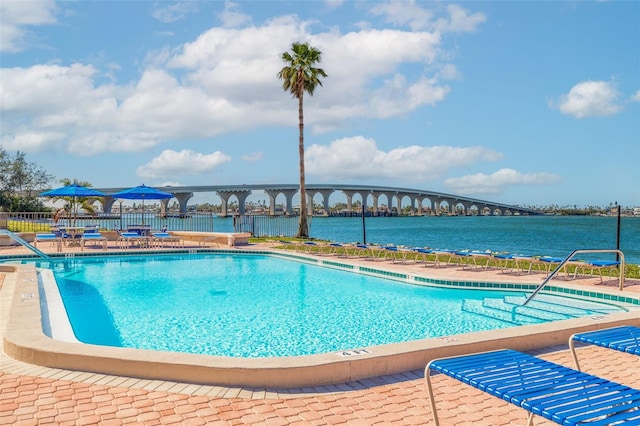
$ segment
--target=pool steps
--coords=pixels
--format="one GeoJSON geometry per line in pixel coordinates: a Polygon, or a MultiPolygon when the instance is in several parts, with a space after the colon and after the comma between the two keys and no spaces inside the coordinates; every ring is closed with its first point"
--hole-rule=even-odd
{"type": "Polygon", "coordinates": [[[462,310],[468,312],[517,325],[535,324],[550,321],[554,321],[589,316],[594,314],[599,315],[610,313],[614,308],[609,309],[605,306],[585,301],[567,299],[550,296],[540,295],[537,299],[526,306],[521,305],[526,298],[517,296],[506,296],[502,298],[485,298],[481,300],[463,299],[462,310]]]}

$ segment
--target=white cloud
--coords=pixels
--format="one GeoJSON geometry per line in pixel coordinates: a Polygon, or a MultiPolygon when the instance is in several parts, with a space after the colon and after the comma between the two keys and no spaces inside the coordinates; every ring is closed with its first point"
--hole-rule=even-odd
{"type": "Polygon", "coordinates": [[[218,16],[222,22],[224,27],[229,28],[242,26],[247,24],[251,22],[251,17],[247,15],[240,12],[240,8],[238,4],[230,1],[226,1],[224,9],[218,16]]]}
{"type": "Polygon", "coordinates": [[[172,23],[184,19],[189,13],[198,12],[198,2],[194,1],[178,1],[173,3],[167,2],[156,2],[152,11],[152,16],[160,21],[164,23],[172,23]]]}
{"type": "Polygon", "coordinates": [[[600,81],[583,81],[572,87],[568,94],[561,96],[557,102],[557,107],[555,102],[549,103],[552,108],[558,108],[562,113],[579,118],[611,116],[619,112],[622,108],[618,103],[619,94],[612,82],[600,81]]]}
{"type": "Polygon", "coordinates": [[[190,150],[183,150],[179,152],[171,150],[166,150],[146,164],[138,168],[136,174],[141,177],[156,178],[184,175],[194,175],[212,173],[220,166],[225,163],[230,162],[232,158],[219,151],[209,154],[196,153],[190,150]]]}
{"type": "MultiPolygon", "coordinates": [[[[63,150],[78,155],[93,155],[105,152],[129,152],[140,151],[169,140],[203,139],[237,131],[248,131],[261,126],[289,126],[297,124],[297,103],[283,90],[275,75],[282,68],[281,55],[296,40],[308,41],[323,52],[322,66],[330,76],[305,105],[305,123],[310,132],[316,134],[343,127],[351,120],[361,118],[385,118],[402,116],[425,106],[433,106],[443,101],[452,89],[443,82],[456,76],[455,65],[441,62],[442,50],[440,35],[434,32],[370,29],[342,34],[335,29],[313,34],[309,32],[310,23],[289,15],[271,19],[263,25],[244,28],[213,28],[203,33],[193,41],[177,47],[168,47],[149,55],[138,80],[125,85],[108,83],[112,70],[101,70],[91,64],[53,65],[36,65],[26,68],[3,69],[3,83],[1,88],[2,142],[6,149],[20,149],[27,152],[63,150]]],[[[182,3],[171,3],[166,13],[188,10],[182,3]]],[[[227,3],[228,10],[237,11],[238,3],[227,3]]]]}
{"type": "Polygon", "coordinates": [[[255,152],[242,156],[242,161],[249,162],[256,162],[262,159],[263,157],[263,152],[255,152]]]}
{"type": "Polygon", "coordinates": [[[631,101],[636,102],[640,102],[640,90],[638,90],[633,96],[632,94],[631,101]]]}
{"type": "Polygon", "coordinates": [[[43,25],[50,25],[58,23],[55,16],[57,8],[54,0],[39,0],[25,1],[13,0],[0,2],[0,15],[1,19],[0,32],[0,52],[17,52],[25,49],[30,33],[27,27],[33,27],[43,25]]]}
{"type": "Polygon", "coordinates": [[[476,30],[480,24],[486,21],[486,16],[481,13],[469,14],[467,10],[457,5],[447,5],[448,16],[441,17],[437,17],[433,11],[423,8],[422,5],[414,0],[406,1],[398,1],[394,0],[384,2],[376,3],[371,7],[370,11],[373,15],[384,16],[387,22],[399,26],[407,26],[413,30],[435,30],[443,32],[472,32],[476,30]]]}
{"type": "Polygon", "coordinates": [[[328,145],[313,145],[307,148],[305,154],[306,173],[323,177],[331,180],[366,179],[392,179],[409,182],[422,183],[431,181],[443,176],[452,168],[466,166],[482,161],[497,161],[503,157],[500,153],[481,147],[474,147],[462,148],[443,146],[434,146],[430,147],[414,146],[397,148],[386,152],[379,150],[374,140],[360,136],[336,140],[328,145]]]}
{"type": "Polygon", "coordinates": [[[178,187],[185,186],[185,185],[179,182],[171,181],[164,181],[160,183],[155,186],[162,187],[168,186],[171,187],[178,187]]]}
{"type": "Polygon", "coordinates": [[[509,168],[499,170],[489,175],[481,173],[455,178],[446,179],[444,183],[454,192],[462,195],[481,194],[498,194],[503,192],[506,187],[517,185],[543,185],[555,182],[559,180],[559,176],[547,173],[523,173],[509,168]]]}
{"type": "Polygon", "coordinates": [[[486,21],[486,16],[482,13],[478,13],[468,14],[467,10],[457,5],[452,4],[447,6],[447,9],[450,15],[448,19],[442,19],[440,23],[441,25],[441,29],[445,31],[458,32],[471,32],[476,31],[479,26],[486,21]]]}

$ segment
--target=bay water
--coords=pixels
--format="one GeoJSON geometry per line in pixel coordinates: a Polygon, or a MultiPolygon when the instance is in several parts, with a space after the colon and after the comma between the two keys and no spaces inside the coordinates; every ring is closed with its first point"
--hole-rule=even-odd
{"type": "MultiPolygon", "coordinates": [[[[461,216],[365,217],[364,225],[361,217],[316,217],[311,218],[310,237],[342,243],[363,242],[365,237],[368,244],[391,244],[400,246],[460,250],[476,250],[542,256],[566,257],[575,249],[597,249],[608,250],[615,249],[618,231],[617,218],[605,216],[461,216]]],[[[627,263],[640,264],[640,217],[622,217],[620,221],[620,247],[627,263]]],[[[233,218],[214,218],[214,230],[218,232],[233,232],[233,218]]],[[[613,259],[616,254],[599,254],[592,255],[578,255],[582,259],[613,259]]]]}

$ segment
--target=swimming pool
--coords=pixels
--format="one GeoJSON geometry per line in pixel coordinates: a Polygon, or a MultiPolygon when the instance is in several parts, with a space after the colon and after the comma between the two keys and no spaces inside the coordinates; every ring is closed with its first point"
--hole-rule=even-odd
{"type": "Polygon", "coordinates": [[[122,347],[236,357],[275,357],[308,355],[496,329],[617,311],[614,306],[590,304],[579,309],[548,305],[546,312],[535,312],[535,308],[509,318],[485,315],[475,307],[499,304],[511,298],[522,300],[526,293],[475,289],[453,289],[411,284],[258,254],[224,254],[103,257],[79,259],[65,263],[53,271],[75,336],[84,343],[122,347]]]}
{"type": "MultiPolygon", "coordinates": [[[[630,304],[635,311],[592,315],[587,317],[482,331],[369,346],[362,350],[342,350],[302,356],[260,357],[235,357],[86,344],[52,339],[43,332],[42,322],[49,316],[40,308],[38,287],[47,281],[54,282],[51,271],[35,269],[33,263],[17,267],[15,296],[4,341],[5,351],[9,356],[35,364],[69,369],[152,379],[174,380],[195,383],[261,387],[293,387],[337,383],[422,368],[428,360],[436,357],[509,347],[520,351],[565,343],[570,333],[604,325],[615,325],[637,320],[638,298],[605,289],[596,293],[573,288],[549,287],[550,293],[567,294],[565,301],[589,299],[606,301],[606,306],[630,304]]],[[[425,286],[441,286],[469,290],[479,295],[487,289],[508,289],[510,295],[534,289],[535,284],[514,284],[443,280],[426,277],[419,272],[429,273],[423,267],[412,272],[408,265],[397,268],[374,262],[355,262],[337,259],[295,255],[269,251],[243,252],[257,258],[266,254],[274,258],[294,260],[293,265],[319,266],[346,271],[350,281],[359,278],[359,274],[370,275],[380,278],[394,278],[393,283],[385,280],[384,287],[421,289],[425,286]]],[[[120,276],[121,286],[133,294],[127,279],[139,272],[150,273],[144,265],[159,264],[165,277],[169,269],[166,262],[176,255],[165,255],[142,262],[133,258],[128,273],[109,269],[123,260],[118,254],[104,257],[78,256],[63,263],[65,269],[61,271],[62,280],[79,281],[85,267],[95,261],[109,265],[98,277],[120,276]]],[[[246,291],[255,293],[257,274],[267,270],[261,263],[257,268],[244,266],[244,270],[252,279],[246,291]]],[[[149,294],[135,300],[153,299],[163,293],[176,294],[175,289],[155,286],[149,294]]],[[[215,298],[223,295],[221,290],[209,289],[207,294],[215,298]]],[[[219,281],[227,281],[227,270],[217,275],[219,281]]],[[[474,310],[479,300],[466,299],[474,310]]],[[[340,294],[334,286],[329,293],[340,294]]],[[[221,255],[225,265],[231,260],[221,255]]],[[[394,292],[387,290],[384,299],[394,292]]],[[[310,271],[309,276],[319,275],[310,271]]]]}

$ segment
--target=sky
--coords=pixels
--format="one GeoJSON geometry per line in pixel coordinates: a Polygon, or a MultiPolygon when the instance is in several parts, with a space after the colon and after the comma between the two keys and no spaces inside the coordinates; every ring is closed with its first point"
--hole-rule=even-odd
{"type": "MultiPolygon", "coordinates": [[[[640,206],[640,1],[483,1],[479,2],[367,1],[59,1],[1,0],[0,5],[0,144],[7,152],[19,151],[54,177],[52,188],[63,178],[89,182],[94,187],[268,184],[294,184],[299,181],[297,100],[284,90],[276,74],[286,65],[281,58],[294,42],[308,43],[322,52],[320,66],[328,75],[312,95],[304,97],[306,183],[311,184],[350,184],[399,187],[435,191],[522,206],[606,206],[615,201],[624,206],[640,206]]],[[[197,194],[189,203],[216,201],[210,194],[197,194]]]]}

